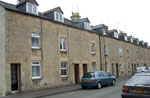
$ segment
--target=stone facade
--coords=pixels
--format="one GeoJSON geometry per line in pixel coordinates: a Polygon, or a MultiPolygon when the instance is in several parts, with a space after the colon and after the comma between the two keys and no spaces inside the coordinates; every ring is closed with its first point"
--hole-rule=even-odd
{"type": "Polygon", "coordinates": [[[11,87],[11,64],[18,64],[18,82],[19,86],[18,90],[21,92],[31,91],[38,90],[71,84],[80,83],[80,79],[81,79],[84,72],[88,71],[92,71],[92,64],[96,62],[96,70],[107,70],[110,74],[114,74],[116,76],[120,76],[131,75],[136,66],[146,65],[150,65],[150,49],[146,48],[127,42],[123,41],[103,35],[97,34],[93,32],[86,30],[79,29],[71,26],[41,18],[39,17],[4,9],[3,7],[0,7],[0,12],[3,12],[0,15],[0,20],[3,22],[0,22],[0,46],[1,54],[0,58],[1,62],[0,67],[0,82],[0,95],[4,95],[12,92],[11,87]],[[32,79],[32,61],[40,61],[40,79],[32,79]],[[32,45],[31,34],[33,33],[40,34],[40,49],[32,49],[32,45]],[[67,62],[67,76],[63,77],[61,74],[61,62],[67,62]],[[60,51],[60,38],[66,38],[66,51],[60,51]],[[95,52],[94,55],[91,51],[91,43],[95,43],[95,52]],[[120,48],[121,48],[124,55],[120,56],[120,48]],[[104,47],[107,47],[107,54],[105,54],[104,47]],[[123,71],[121,68],[121,61],[123,64],[123,71]],[[128,55],[126,54],[128,49],[128,55]],[[106,68],[106,62],[108,66],[106,68]]]}

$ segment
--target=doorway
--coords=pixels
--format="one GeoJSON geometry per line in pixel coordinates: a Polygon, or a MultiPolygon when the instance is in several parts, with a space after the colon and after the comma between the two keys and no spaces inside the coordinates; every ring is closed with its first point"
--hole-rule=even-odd
{"type": "Polygon", "coordinates": [[[83,73],[84,75],[87,71],[87,64],[83,64],[83,73]]]}
{"type": "Polygon", "coordinates": [[[20,64],[11,64],[11,90],[14,91],[19,91],[20,83],[20,64]]]}
{"type": "Polygon", "coordinates": [[[116,65],[116,77],[119,78],[119,66],[117,62],[116,65]]]}
{"type": "Polygon", "coordinates": [[[112,63],[112,75],[114,75],[114,63],[112,63]]]}
{"type": "Polygon", "coordinates": [[[75,76],[75,83],[78,84],[80,83],[79,72],[79,64],[75,64],[74,70],[75,74],[74,72],[75,76]]]}

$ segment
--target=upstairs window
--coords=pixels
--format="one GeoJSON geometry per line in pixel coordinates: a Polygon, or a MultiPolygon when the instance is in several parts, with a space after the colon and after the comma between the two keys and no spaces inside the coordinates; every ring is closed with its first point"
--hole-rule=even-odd
{"type": "Polygon", "coordinates": [[[104,30],[103,28],[102,31],[103,35],[107,35],[106,32],[105,28],[104,30]]]}
{"type": "Polygon", "coordinates": [[[95,54],[95,43],[91,43],[91,53],[94,54],[95,54]]]}
{"type": "Polygon", "coordinates": [[[132,38],[130,39],[131,43],[133,43],[133,39],[132,38]]]}
{"type": "Polygon", "coordinates": [[[40,34],[32,33],[32,48],[35,49],[40,49],[40,34]]]}
{"type": "Polygon", "coordinates": [[[62,51],[66,52],[66,38],[60,38],[60,51],[62,51]]]}
{"type": "Polygon", "coordinates": [[[62,14],[57,12],[54,12],[54,16],[56,21],[64,22],[64,19],[62,14]]]}
{"type": "Polygon", "coordinates": [[[26,12],[36,14],[38,14],[38,10],[37,6],[28,2],[26,4],[26,12]]]}
{"type": "Polygon", "coordinates": [[[115,38],[119,38],[118,35],[118,33],[116,32],[114,32],[114,36],[115,38]]]}
{"type": "Polygon", "coordinates": [[[127,57],[129,57],[129,49],[127,49],[127,57]]]}
{"type": "Polygon", "coordinates": [[[91,29],[90,23],[86,22],[84,22],[84,28],[88,30],[92,30],[91,29]]]}
{"type": "Polygon", "coordinates": [[[104,55],[107,56],[108,54],[108,48],[105,44],[104,49],[104,55]]]}
{"type": "Polygon", "coordinates": [[[124,40],[127,41],[128,41],[127,36],[124,36],[124,40]]]}
{"type": "Polygon", "coordinates": [[[119,48],[120,56],[120,57],[123,56],[123,52],[122,48],[119,48]]]}

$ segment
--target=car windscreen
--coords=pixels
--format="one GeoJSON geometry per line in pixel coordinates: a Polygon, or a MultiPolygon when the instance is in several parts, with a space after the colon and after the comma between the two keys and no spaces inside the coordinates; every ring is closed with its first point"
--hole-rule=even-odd
{"type": "Polygon", "coordinates": [[[126,85],[133,86],[150,86],[150,75],[136,75],[134,76],[130,79],[129,80],[126,84],[126,85]]]}
{"type": "Polygon", "coordinates": [[[95,77],[95,73],[93,72],[89,73],[87,73],[83,75],[83,78],[90,78],[95,77]]]}

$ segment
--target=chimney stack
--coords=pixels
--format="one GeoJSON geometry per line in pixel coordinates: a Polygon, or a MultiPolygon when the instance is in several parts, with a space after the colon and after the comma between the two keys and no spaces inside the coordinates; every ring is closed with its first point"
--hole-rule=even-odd
{"type": "Polygon", "coordinates": [[[81,17],[79,14],[79,12],[73,13],[75,12],[72,12],[72,16],[70,17],[72,21],[75,21],[80,19],[81,17]]]}

